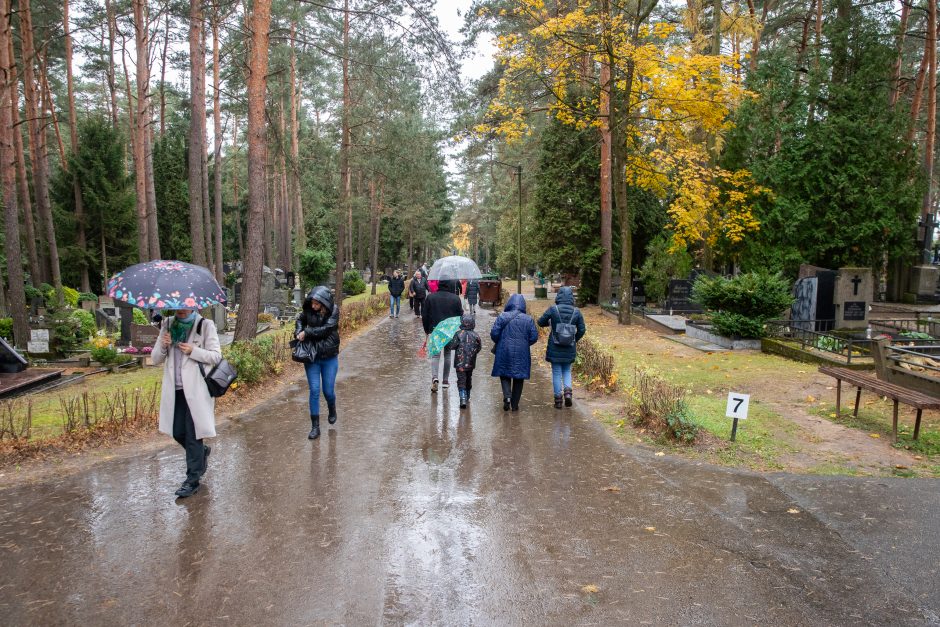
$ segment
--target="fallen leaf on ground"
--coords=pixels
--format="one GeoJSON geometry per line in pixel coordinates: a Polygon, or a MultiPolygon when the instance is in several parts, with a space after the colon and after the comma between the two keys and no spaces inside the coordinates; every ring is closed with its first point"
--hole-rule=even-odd
{"type": "Polygon", "coordinates": [[[908,469],[908,467],[904,465],[898,464],[894,466],[897,469],[904,470],[908,469]]]}
{"type": "Polygon", "coordinates": [[[787,511],[787,513],[792,514],[799,514],[800,512],[800,510],[796,508],[789,508],[787,511]]]}
{"type": "MultiPolygon", "coordinates": [[[[913,459],[918,460],[918,461],[923,459],[923,457],[919,455],[915,455],[914,457],[913,455],[913,459]]],[[[1,474],[0,476],[2,476],[1,474]]]]}
{"type": "Polygon", "coordinates": [[[838,416],[834,413],[830,413],[829,416],[831,418],[835,418],[838,416]]]}
{"type": "Polygon", "coordinates": [[[622,489],[616,486],[608,486],[603,488],[604,491],[615,492],[620,492],[621,490],[622,489]]]}
{"type": "Polygon", "coordinates": [[[586,594],[595,594],[599,592],[598,586],[594,585],[586,585],[581,588],[582,592],[586,594]]]}
{"type": "Polygon", "coordinates": [[[660,451],[655,453],[655,456],[665,456],[665,452],[660,451]]]}
{"type": "Polygon", "coordinates": [[[817,400],[814,396],[810,395],[809,394],[806,398],[806,401],[810,403],[812,403],[816,401],[817,400]]]}
{"type": "Polygon", "coordinates": [[[876,433],[873,433],[869,434],[871,438],[873,438],[877,439],[881,437],[881,435],[876,433]]]}
{"type": "Polygon", "coordinates": [[[653,532],[657,529],[653,526],[648,526],[643,528],[645,529],[644,530],[649,532],[653,532]]]}

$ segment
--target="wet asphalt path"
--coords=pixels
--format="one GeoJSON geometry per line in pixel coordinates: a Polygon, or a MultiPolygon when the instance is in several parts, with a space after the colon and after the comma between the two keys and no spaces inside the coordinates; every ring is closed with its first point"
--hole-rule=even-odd
{"type": "MultiPolygon", "coordinates": [[[[386,321],[344,348],[338,385],[340,421],[316,442],[307,441],[306,385],[298,381],[287,397],[266,404],[220,430],[201,492],[191,499],[175,502],[171,494],[182,478],[182,451],[174,444],[154,454],[105,463],[76,476],[0,491],[0,623],[7,625],[237,624],[241,625],[378,624],[503,625],[730,624],[940,624],[940,482],[925,480],[843,479],[753,475],[661,457],[614,443],[586,413],[551,408],[551,382],[541,368],[524,392],[522,412],[503,413],[486,339],[469,412],[459,411],[456,386],[432,397],[427,364],[414,358],[423,336],[411,313],[386,321]]],[[[492,319],[486,310],[478,315],[480,335],[487,335],[492,319]]]]}

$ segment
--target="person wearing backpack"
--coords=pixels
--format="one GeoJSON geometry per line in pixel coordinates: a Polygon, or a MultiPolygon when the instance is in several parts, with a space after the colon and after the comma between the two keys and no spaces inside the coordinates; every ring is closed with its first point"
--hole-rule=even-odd
{"type": "Polygon", "coordinates": [[[538,325],[542,327],[551,326],[551,332],[547,343],[546,360],[551,362],[555,409],[561,409],[563,405],[571,408],[573,394],[571,369],[577,355],[576,343],[584,336],[586,329],[584,319],[579,309],[574,306],[573,290],[566,286],[559,289],[554,306],[545,311],[538,321],[538,325]]]}
{"type": "Polygon", "coordinates": [[[153,365],[164,364],[159,415],[159,431],[172,437],[184,448],[186,460],[186,479],[175,493],[178,498],[190,497],[199,490],[200,480],[206,471],[210,448],[202,440],[216,436],[214,408],[214,399],[210,393],[199,365],[214,366],[222,360],[220,343],[215,324],[210,319],[204,319],[193,309],[177,309],[173,317],[163,324],[151,354],[153,365]]]}

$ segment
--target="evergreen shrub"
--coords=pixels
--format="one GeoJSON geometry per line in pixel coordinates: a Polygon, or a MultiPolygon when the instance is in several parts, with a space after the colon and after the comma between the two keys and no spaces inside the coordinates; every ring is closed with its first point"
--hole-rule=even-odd
{"type": "Polygon", "coordinates": [[[769,320],[780,316],[793,302],[788,281],[781,275],[762,271],[737,275],[730,279],[723,277],[699,277],[693,286],[693,299],[711,311],[711,320],[718,332],[728,337],[759,338],[763,336],[765,323],[769,320]]]}
{"type": "Polygon", "coordinates": [[[343,282],[343,292],[348,295],[352,296],[364,293],[366,289],[366,284],[362,278],[356,270],[347,270],[344,275],[343,282]]]}

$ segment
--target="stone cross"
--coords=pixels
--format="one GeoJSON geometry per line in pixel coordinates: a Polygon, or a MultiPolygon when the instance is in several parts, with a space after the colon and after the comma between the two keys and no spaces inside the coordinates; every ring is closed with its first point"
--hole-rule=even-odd
{"type": "Polygon", "coordinates": [[[852,280],[850,282],[852,283],[854,288],[853,295],[858,295],[859,284],[863,282],[863,280],[856,274],[852,280]]]}

